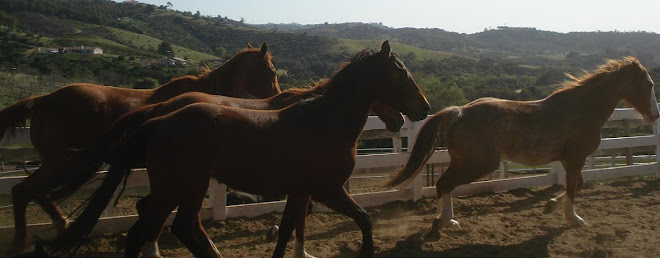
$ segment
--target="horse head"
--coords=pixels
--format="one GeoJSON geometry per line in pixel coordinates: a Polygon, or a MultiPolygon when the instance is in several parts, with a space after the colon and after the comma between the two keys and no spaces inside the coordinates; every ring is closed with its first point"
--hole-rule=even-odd
{"type": "Polygon", "coordinates": [[[624,100],[629,104],[643,116],[643,121],[648,124],[651,124],[657,120],[660,116],[660,112],[657,105],[657,101],[654,88],[654,83],[646,69],[641,65],[637,59],[630,57],[624,59],[625,62],[630,63],[620,69],[624,73],[622,77],[623,77],[629,85],[624,88],[624,100]]]}
{"type": "MultiPolygon", "coordinates": [[[[244,93],[248,93],[258,98],[265,98],[273,96],[281,92],[277,79],[276,70],[271,61],[271,55],[265,42],[260,47],[260,49],[254,48],[249,45],[231,58],[220,68],[218,72],[214,71],[210,73],[211,77],[221,78],[220,74],[225,73],[229,75],[223,77],[224,80],[230,80],[229,82],[221,83],[215,83],[216,87],[228,87],[224,84],[230,83],[234,89],[234,94],[219,94],[221,95],[229,95],[235,97],[243,97],[244,93]]],[[[224,89],[216,89],[216,94],[218,94],[224,89]]],[[[216,81],[216,79],[211,78],[211,80],[216,81]]]]}
{"type": "Polygon", "coordinates": [[[382,81],[381,85],[377,90],[375,101],[391,108],[406,115],[413,121],[418,121],[426,118],[427,114],[430,109],[429,103],[424,95],[419,88],[412,76],[403,62],[399,59],[395,53],[392,53],[388,41],[384,41],[378,54],[386,63],[381,75],[382,81]]]}

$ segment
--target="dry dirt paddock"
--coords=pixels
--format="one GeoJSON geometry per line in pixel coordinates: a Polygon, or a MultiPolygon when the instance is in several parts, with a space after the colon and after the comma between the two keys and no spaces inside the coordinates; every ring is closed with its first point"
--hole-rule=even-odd
{"type": "MultiPolygon", "coordinates": [[[[414,202],[399,202],[368,209],[373,223],[376,257],[658,257],[660,253],[660,180],[644,177],[589,184],[578,196],[577,211],[590,225],[581,228],[569,227],[564,223],[560,209],[549,215],[541,214],[546,200],[562,191],[558,186],[534,189],[519,189],[501,193],[485,193],[455,198],[456,219],[462,224],[460,229],[443,230],[439,233],[429,232],[435,213],[435,198],[429,198],[414,202]]],[[[270,257],[276,243],[265,241],[265,233],[271,225],[278,224],[281,214],[270,214],[254,218],[230,219],[226,221],[205,223],[205,227],[218,247],[225,257],[270,257]]],[[[356,257],[361,243],[361,234],[353,221],[335,213],[318,213],[310,216],[307,221],[306,234],[306,248],[309,253],[321,257],[356,257]]],[[[121,257],[122,242],[120,233],[90,238],[77,254],[83,257],[121,257]]],[[[166,228],[161,236],[160,244],[162,255],[169,257],[191,257],[189,253],[166,228]]],[[[287,257],[292,255],[293,242],[289,242],[287,257]]]]}

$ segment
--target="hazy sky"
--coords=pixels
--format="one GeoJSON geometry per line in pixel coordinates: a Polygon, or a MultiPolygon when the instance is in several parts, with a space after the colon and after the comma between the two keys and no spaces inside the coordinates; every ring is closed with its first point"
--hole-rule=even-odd
{"type": "Polygon", "coordinates": [[[355,22],[381,22],[385,25],[394,27],[439,28],[454,32],[474,33],[499,26],[534,27],[538,29],[562,32],[581,31],[646,31],[660,33],[660,0],[546,0],[542,1],[528,0],[385,0],[378,1],[368,0],[330,0],[326,1],[304,0],[138,0],[142,2],[163,5],[170,1],[176,10],[195,12],[199,10],[204,15],[223,15],[235,20],[244,18],[247,23],[257,24],[266,23],[298,23],[305,24],[355,22]]]}

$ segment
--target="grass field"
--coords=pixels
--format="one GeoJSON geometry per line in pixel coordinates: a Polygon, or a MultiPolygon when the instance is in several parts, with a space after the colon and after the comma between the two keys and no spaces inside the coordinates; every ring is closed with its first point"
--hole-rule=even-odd
{"type": "MultiPolygon", "coordinates": [[[[122,45],[129,46],[136,48],[145,49],[157,49],[162,40],[152,37],[127,31],[114,28],[108,28],[122,45]]],[[[187,57],[190,62],[197,62],[205,60],[219,59],[219,57],[205,53],[200,52],[196,51],[176,45],[172,45],[173,50],[176,56],[183,57],[187,57]]]]}

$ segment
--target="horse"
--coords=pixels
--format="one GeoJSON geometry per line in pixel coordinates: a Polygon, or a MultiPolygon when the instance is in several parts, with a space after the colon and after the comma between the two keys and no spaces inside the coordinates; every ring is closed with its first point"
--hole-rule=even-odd
{"type": "Polygon", "coordinates": [[[384,184],[388,187],[410,183],[433,153],[442,138],[446,141],[451,161],[447,169],[436,183],[439,216],[434,219],[433,229],[461,226],[454,218],[451,193],[457,186],[475,181],[498,168],[502,159],[530,166],[545,164],[554,161],[560,161],[565,169],[565,192],[550,201],[547,213],[551,212],[553,204],[567,195],[564,205],[564,218],[571,225],[582,226],[587,224],[574,210],[575,195],[582,187],[584,182],[581,172],[587,156],[595,151],[600,144],[601,130],[621,99],[642,114],[644,123],[650,124],[658,119],[659,113],[652,79],[646,70],[635,57],[627,57],[621,60],[608,60],[595,71],[579,77],[569,76],[570,80],[564,83],[563,87],[544,99],[533,101],[515,101],[492,98],[481,98],[463,106],[446,108],[427,120],[421,129],[405,167],[384,184]]]}
{"type": "Polygon", "coordinates": [[[219,252],[202,227],[198,213],[211,177],[235,190],[262,195],[289,195],[279,228],[278,241],[273,256],[282,257],[295,226],[296,232],[296,257],[308,256],[304,249],[304,225],[309,203],[312,199],[355,220],[363,234],[361,257],[372,257],[374,252],[371,225],[367,212],[354,201],[343,186],[352,172],[356,161],[357,143],[372,105],[376,101],[391,107],[415,121],[424,119],[430,109],[428,102],[404,64],[390,49],[389,42],[384,41],[379,51],[364,50],[358,53],[325,83],[327,88],[320,96],[299,102],[279,110],[260,111],[203,103],[195,103],[163,116],[148,120],[112,155],[112,165],[101,186],[97,189],[76,221],[55,240],[46,244],[46,250],[59,254],[68,253],[76,247],[92,229],[116,188],[129,173],[133,157],[143,154],[147,166],[151,189],[149,199],[139,211],[139,219],[128,232],[125,256],[136,257],[142,248],[144,256],[159,256],[156,243],[165,219],[178,206],[176,217],[171,227],[172,231],[196,257],[221,257],[219,252]]]}
{"type": "Polygon", "coordinates": [[[11,129],[24,123],[26,117],[31,119],[30,135],[32,142],[42,161],[42,166],[23,181],[12,188],[15,229],[15,236],[10,253],[18,253],[25,248],[27,238],[26,223],[26,206],[32,200],[36,201],[51,218],[58,231],[64,230],[68,223],[57,206],[39,194],[67,182],[69,178],[64,171],[57,169],[65,166],[69,158],[67,149],[83,147],[93,143],[121,115],[145,105],[162,102],[187,92],[201,92],[239,97],[249,93],[259,98],[269,97],[281,92],[277,80],[275,69],[272,63],[267,44],[263,43],[260,49],[253,48],[249,45],[219,67],[211,71],[207,71],[199,76],[185,76],[174,79],[160,87],[153,89],[129,89],[82,83],[77,83],[65,86],[49,94],[25,99],[0,111],[0,138],[11,129]]]}
{"type": "MultiPolygon", "coordinates": [[[[86,183],[96,174],[96,170],[90,168],[96,166],[99,170],[103,163],[110,164],[111,158],[108,153],[114,153],[114,146],[121,145],[126,138],[130,137],[139,126],[151,119],[166,115],[191,104],[198,103],[207,103],[244,109],[259,110],[275,110],[283,108],[304,100],[320,96],[327,88],[327,83],[322,82],[310,87],[288,89],[272,97],[261,99],[244,99],[218,95],[214,95],[198,92],[189,92],[160,103],[150,104],[131,111],[119,117],[98,141],[87,148],[79,149],[70,149],[71,155],[78,156],[65,164],[70,167],[80,164],[90,169],[82,169],[70,170],[74,173],[67,175],[69,180],[62,180],[58,186],[50,188],[47,195],[49,200],[60,200],[65,199],[86,183]],[[102,151],[105,155],[96,155],[102,151]],[[95,158],[95,162],[90,161],[95,158]]],[[[371,109],[384,123],[388,131],[399,132],[405,121],[403,115],[397,110],[378,101],[374,101],[371,109]]],[[[134,157],[133,168],[144,167],[145,163],[142,157],[134,157]]],[[[61,167],[61,171],[69,171],[68,167],[61,167]]]]}

